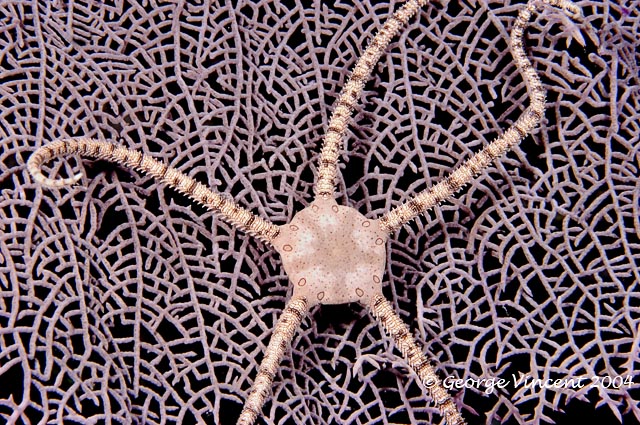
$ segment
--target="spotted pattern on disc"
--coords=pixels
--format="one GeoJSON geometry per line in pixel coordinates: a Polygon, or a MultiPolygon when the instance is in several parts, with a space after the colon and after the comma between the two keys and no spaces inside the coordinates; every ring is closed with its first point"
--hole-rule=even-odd
{"type": "Polygon", "coordinates": [[[274,246],[281,255],[285,271],[294,286],[294,296],[305,296],[311,305],[320,304],[338,304],[358,301],[368,305],[373,296],[381,292],[381,285],[385,262],[385,243],[387,236],[375,220],[370,220],[351,207],[339,206],[333,199],[322,197],[298,213],[290,223],[280,228],[280,234],[274,242],[274,246]]]}

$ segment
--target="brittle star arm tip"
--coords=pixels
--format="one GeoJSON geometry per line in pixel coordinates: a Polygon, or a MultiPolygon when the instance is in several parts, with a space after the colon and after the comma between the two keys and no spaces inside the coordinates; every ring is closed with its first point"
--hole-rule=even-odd
{"type": "Polygon", "coordinates": [[[99,159],[104,159],[145,173],[219,214],[223,220],[270,245],[279,233],[279,227],[262,218],[255,215],[231,200],[219,194],[212,191],[202,184],[174,168],[167,165],[145,154],[112,143],[81,137],[60,139],[45,145],[36,150],[28,159],[27,168],[36,183],[53,188],[58,188],[75,184],[82,178],[81,172],[67,179],[52,179],[42,174],[41,167],[44,163],[55,158],[76,154],[81,156],[99,159]]]}
{"type": "Polygon", "coordinates": [[[393,233],[405,224],[428,211],[457,192],[470,182],[496,159],[500,157],[522,141],[539,123],[544,115],[546,94],[539,77],[525,53],[523,45],[523,37],[524,31],[534,13],[545,4],[559,7],[572,17],[579,19],[582,15],[581,9],[569,0],[530,0],[520,12],[511,32],[511,50],[514,60],[526,83],[528,93],[531,100],[531,104],[512,125],[499,137],[470,158],[465,163],[436,185],[425,190],[382,216],[379,220],[380,227],[389,233],[393,233]]]}

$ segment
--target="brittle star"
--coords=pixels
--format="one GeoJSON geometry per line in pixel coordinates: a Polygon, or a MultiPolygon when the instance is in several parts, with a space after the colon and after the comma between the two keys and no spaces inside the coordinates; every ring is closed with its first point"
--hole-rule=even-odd
{"type": "Polygon", "coordinates": [[[280,362],[294,335],[310,308],[319,305],[359,302],[370,308],[374,316],[392,338],[449,425],[463,424],[464,420],[457,405],[442,384],[434,369],[413,338],[408,327],[395,312],[382,293],[386,239],[402,226],[447,199],[472,180],[495,160],[519,143],[542,119],[545,107],[545,91],[538,76],[524,52],[522,37],[530,18],[543,3],[559,7],[574,18],[581,18],[580,9],[568,0],[530,0],[518,15],[511,34],[511,51],[516,64],[526,83],[531,104],[505,133],[468,160],[437,185],[427,189],[377,219],[368,219],[353,208],[338,205],[335,200],[335,184],[338,161],[347,127],[354,107],[373,68],[392,39],[428,1],[411,0],[389,17],[357,62],[349,80],[339,96],[324,139],[319,161],[314,202],[295,215],[290,223],[279,226],[255,215],[179,171],[148,156],[111,143],[85,138],[61,139],[40,148],[30,157],[27,166],[35,181],[44,186],[60,187],[76,183],[83,175],[77,174],[71,178],[54,180],[44,176],[40,169],[43,163],[52,159],[73,154],[112,161],[144,172],[211,209],[233,226],[265,242],[281,255],[284,268],[293,287],[293,294],[277,323],[256,377],[239,419],[238,424],[254,424],[268,396],[280,362]]]}

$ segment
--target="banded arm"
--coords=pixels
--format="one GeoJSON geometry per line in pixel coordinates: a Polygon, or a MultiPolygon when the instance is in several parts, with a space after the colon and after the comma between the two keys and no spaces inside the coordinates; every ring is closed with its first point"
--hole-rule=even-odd
{"type": "Polygon", "coordinates": [[[89,138],[74,138],[58,140],[41,147],[31,155],[27,163],[28,170],[36,182],[44,186],[56,188],[74,184],[81,178],[83,174],[77,174],[71,178],[54,180],[43,175],[41,169],[42,164],[52,159],[76,154],[81,156],[107,160],[131,168],[136,169],[155,178],[213,211],[229,224],[269,244],[279,235],[279,227],[255,215],[228,199],[212,191],[202,184],[175,169],[140,152],[110,143],[89,138]]]}
{"type": "Polygon", "coordinates": [[[390,42],[416,13],[420,8],[426,4],[427,0],[410,0],[387,19],[383,26],[370,43],[363,54],[358,60],[348,81],[341,91],[325,135],[319,161],[317,180],[314,190],[316,197],[327,195],[334,197],[335,183],[340,152],[343,146],[343,139],[351,117],[352,112],[362,92],[365,83],[369,78],[375,65],[390,42]]]}
{"type": "Polygon", "coordinates": [[[581,19],[581,10],[569,0],[530,0],[520,12],[511,33],[511,52],[515,62],[525,81],[531,104],[505,133],[473,156],[457,169],[443,180],[431,188],[425,190],[401,205],[394,208],[379,219],[379,226],[389,233],[393,233],[406,223],[423,214],[441,202],[454,194],[486,168],[497,158],[503,155],[515,146],[538,125],[544,115],[546,92],[542,85],[539,77],[526,56],[523,46],[523,34],[532,16],[542,5],[547,4],[562,8],[572,19],[581,19]]]}
{"type": "Polygon", "coordinates": [[[239,419],[237,425],[252,425],[261,413],[264,404],[271,391],[273,381],[285,351],[289,346],[292,339],[308,311],[308,303],[306,298],[302,297],[292,299],[285,308],[280,318],[277,323],[261,364],[256,378],[245,403],[239,419]]]}
{"type": "Polygon", "coordinates": [[[391,305],[381,293],[373,298],[371,305],[371,309],[374,316],[382,325],[388,335],[392,337],[396,345],[411,368],[415,371],[423,385],[427,388],[429,394],[445,419],[447,425],[464,425],[465,421],[452,398],[442,384],[433,367],[422,352],[411,335],[408,327],[396,313],[391,305]]]}

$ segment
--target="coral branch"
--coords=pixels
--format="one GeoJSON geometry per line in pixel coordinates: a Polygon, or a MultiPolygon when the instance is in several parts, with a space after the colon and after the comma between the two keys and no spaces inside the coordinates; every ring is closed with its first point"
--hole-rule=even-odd
{"type": "Polygon", "coordinates": [[[371,74],[374,67],[390,42],[398,33],[413,15],[425,4],[427,0],[411,0],[389,17],[381,29],[373,39],[357,62],[349,80],[343,88],[338,99],[325,135],[318,166],[318,174],[315,189],[315,196],[328,195],[333,196],[335,188],[335,179],[337,175],[337,166],[343,139],[354,107],[360,97],[365,83],[371,74]]]}
{"type": "Polygon", "coordinates": [[[249,396],[246,401],[238,421],[238,425],[249,425],[253,424],[261,412],[266,399],[270,393],[272,384],[282,358],[301,322],[308,312],[308,303],[306,298],[301,297],[292,299],[284,310],[276,326],[259,369],[258,374],[251,389],[249,396]]]}
{"type": "Polygon", "coordinates": [[[154,177],[163,183],[186,195],[217,213],[224,220],[233,226],[270,244],[279,233],[279,227],[255,215],[228,199],[212,191],[202,184],[173,168],[137,151],[132,150],[110,143],[87,138],[75,138],[58,140],[40,148],[31,155],[26,166],[36,182],[44,186],[58,188],[76,183],[83,175],[78,174],[71,178],[54,180],[44,176],[41,171],[42,164],[54,158],[77,154],[81,156],[107,160],[125,166],[136,169],[154,177]]]}
{"type": "Polygon", "coordinates": [[[495,159],[503,155],[523,140],[541,120],[544,114],[546,92],[542,85],[539,77],[526,56],[523,47],[523,34],[532,15],[545,3],[563,8],[567,14],[576,19],[581,16],[580,9],[568,0],[531,0],[520,12],[511,34],[511,49],[514,60],[526,83],[531,104],[508,130],[501,136],[472,157],[442,181],[399,206],[393,209],[378,220],[381,228],[388,232],[392,233],[408,222],[429,210],[457,192],[491,164],[495,159]]]}
{"type": "Polygon", "coordinates": [[[429,394],[445,419],[448,425],[463,425],[465,422],[452,398],[442,384],[433,367],[422,353],[411,335],[407,326],[394,311],[390,303],[380,294],[373,298],[371,307],[374,317],[379,320],[386,332],[393,338],[396,345],[411,368],[415,371],[423,385],[427,388],[429,394]]]}

